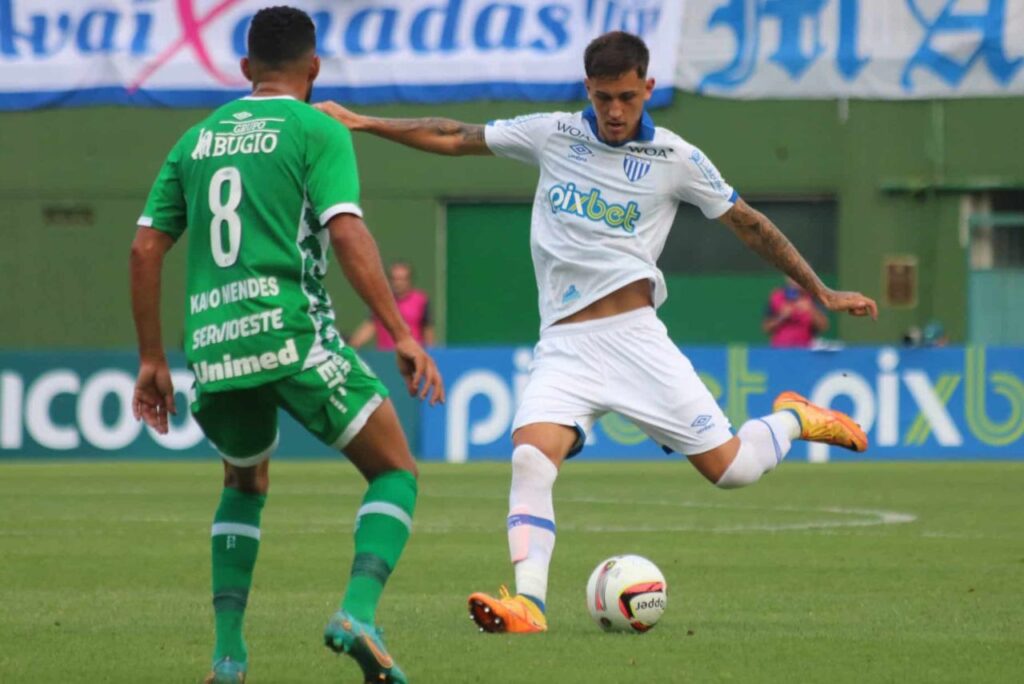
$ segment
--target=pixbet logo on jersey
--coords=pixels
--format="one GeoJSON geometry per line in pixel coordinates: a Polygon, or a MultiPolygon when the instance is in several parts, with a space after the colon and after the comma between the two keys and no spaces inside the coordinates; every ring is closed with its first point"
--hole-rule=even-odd
{"type": "Polygon", "coordinates": [[[556,214],[562,212],[571,214],[597,222],[602,222],[613,228],[620,228],[631,235],[636,232],[637,221],[642,217],[637,202],[631,201],[624,205],[611,203],[602,198],[600,190],[592,189],[588,194],[578,189],[572,182],[552,186],[548,192],[548,198],[552,212],[556,214]]]}

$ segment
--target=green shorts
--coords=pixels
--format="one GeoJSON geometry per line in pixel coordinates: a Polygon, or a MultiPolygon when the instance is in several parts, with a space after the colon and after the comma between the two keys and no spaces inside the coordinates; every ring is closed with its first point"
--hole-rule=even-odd
{"type": "Polygon", "coordinates": [[[269,383],[248,389],[199,394],[191,406],[192,413],[205,434],[227,462],[240,467],[250,467],[268,459],[278,444],[278,408],[282,408],[310,432],[327,445],[343,450],[365,425],[370,416],[388,395],[388,390],[352,348],[344,347],[338,356],[317,366],[269,383]]]}

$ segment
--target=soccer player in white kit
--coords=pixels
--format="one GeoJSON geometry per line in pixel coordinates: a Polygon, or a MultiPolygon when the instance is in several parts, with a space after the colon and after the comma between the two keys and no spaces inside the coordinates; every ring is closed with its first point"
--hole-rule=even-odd
{"type": "Polygon", "coordinates": [[[830,310],[877,317],[876,302],[859,293],[830,290],[769,219],[744,202],[702,151],[670,131],[656,127],[644,108],[655,82],[647,77],[648,49],[638,36],[616,31],[594,39],[585,52],[586,89],[592,106],[581,112],[534,114],[477,126],[445,119],[385,119],[362,116],[331,102],[317,106],[355,131],[365,131],[423,150],[446,155],[494,154],[540,167],[540,176],[533,204],[530,241],[539,295],[541,330],[528,381],[513,424],[512,478],[507,525],[517,593],[511,596],[504,586],[498,597],[476,592],[469,597],[470,615],[485,632],[544,632],[548,570],[556,538],[552,488],[563,461],[581,449],[586,431],[604,412],[615,411],[632,421],[661,446],[686,456],[702,475],[722,489],[750,485],[781,462],[794,439],[820,441],[859,451],[867,449],[867,436],[847,415],[814,405],[792,391],[776,397],[771,415],[745,422],[733,436],[728,421],[689,361],[672,342],[654,311],[667,297],[664,279],[656,264],[681,201],[698,206],[706,217],[720,220],[753,250],[790,277],[830,310]]]}

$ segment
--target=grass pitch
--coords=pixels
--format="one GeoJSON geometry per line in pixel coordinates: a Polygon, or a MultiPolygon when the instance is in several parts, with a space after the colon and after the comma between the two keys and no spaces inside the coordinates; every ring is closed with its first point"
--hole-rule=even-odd
{"type": "MultiPolygon", "coordinates": [[[[1024,463],[785,465],[750,489],[726,492],[710,487],[685,463],[598,464],[570,462],[555,489],[559,532],[549,596],[549,634],[513,637],[479,634],[467,617],[465,595],[511,580],[504,530],[509,465],[424,466],[414,536],[387,590],[379,616],[390,648],[415,684],[672,682],[1020,682],[1024,664],[1024,463]],[[658,627],[644,636],[602,634],[588,618],[583,595],[586,579],[599,560],[624,551],[645,555],[660,565],[668,581],[669,608],[658,627]]],[[[220,463],[0,464],[0,682],[197,682],[208,669],[213,636],[209,586],[209,527],[220,490],[220,463]]],[[[272,464],[272,487],[263,520],[263,538],[247,620],[251,684],[291,682],[359,682],[355,664],[328,652],[321,644],[321,630],[341,595],[350,562],[352,520],[365,486],[353,469],[340,461],[272,464]]]]}

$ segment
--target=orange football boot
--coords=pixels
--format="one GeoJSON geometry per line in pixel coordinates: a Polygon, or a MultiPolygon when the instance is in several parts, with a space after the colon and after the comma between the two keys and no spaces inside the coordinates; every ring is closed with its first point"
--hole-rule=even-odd
{"type": "Polygon", "coordinates": [[[533,633],[547,631],[547,622],[545,616],[534,602],[520,595],[511,596],[506,586],[502,585],[498,598],[479,592],[469,595],[468,602],[470,616],[482,631],[493,633],[533,633]]]}
{"type": "Polygon", "coordinates": [[[856,452],[864,452],[868,446],[868,439],[862,428],[844,413],[813,404],[796,392],[786,391],[777,396],[773,404],[773,411],[789,410],[796,414],[801,428],[801,439],[833,445],[849,449],[856,452]]]}

